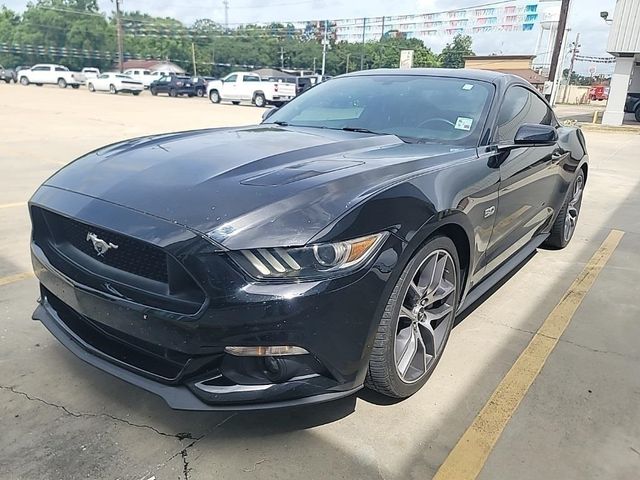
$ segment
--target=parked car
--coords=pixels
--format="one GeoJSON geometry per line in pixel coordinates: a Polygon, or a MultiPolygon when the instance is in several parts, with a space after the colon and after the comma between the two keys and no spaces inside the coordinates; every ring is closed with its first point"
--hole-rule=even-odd
{"type": "Polygon", "coordinates": [[[203,97],[206,93],[208,83],[217,79],[215,77],[201,76],[195,76],[191,78],[196,90],[196,95],[199,97],[203,97]]]}
{"type": "Polygon", "coordinates": [[[640,92],[638,93],[628,93],[624,109],[625,113],[634,113],[635,119],[636,121],[640,122],[640,92]]]}
{"type": "Polygon", "coordinates": [[[124,74],[129,76],[135,80],[141,82],[145,88],[149,88],[150,84],[155,80],[159,78],[159,76],[154,76],[150,70],[144,69],[135,68],[133,69],[124,70],[124,74]]]}
{"type": "Polygon", "coordinates": [[[38,64],[28,69],[24,69],[17,72],[17,76],[20,83],[25,86],[32,84],[40,85],[47,84],[56,84],[61,88],[66,88],[68,85],[76,89],[81,85],[79,72],[72,72],[65,66],[53,64],[38,64]]]}
{"type": "Polygon", "coordinates": [[[259,107],[263,107],[269,104],[279,106],[295,97],[296,93],[296,85],[293,83],[282,83],[263,81],[259,75],[252,73],[236,72],[228,75],[223,79],[209,82],[207,88],[207,94],[212,103],[218,103],[221,101],[230,101],[235,104],[243,102],[249,102],[259,107]]]}
{"type": "Polygon", "coordinates": [[[12,82],[17,83],[17,75],[15,70],[13,69],[3,67],[5,66],[0,65],[0,80],[5,81],[3,82],[8,83],[12,82]]]}
{"type": "Polygon", "coordinates": [[[170,75],[172,76],[165,75],[154,81],[150,85],[149,89],[152,95],[156,95],[160,93],[166,93],[173,98],[181,95],[185,95],[192,97],[196,95],[196,89],[190,77],[186,76],[170,75]]]}
{"type": "Polygon", "coordinates": [[[317,75],[311,75],[309,76],[304,76],[296,77],[296,91],[298,95],[305,91],[324,81],[326,81],[332,77],[327,76],[317,75]]]}
{"type": "Polygon", "coordinates": [[[136,96],[140,94],[144,89],[142,82],[137,81],[127,75],[114,72],[100,74],[97,78],[88,80],[87,84],[89,91],[93,92],[100,91],[108,91],[112,94],[123,93],[131,93],[136,96]]]}
{"type": "Polygon", "coordinates": [[[597,101],[608,100],[609,92],[609,87],[603,86],[604,85],[599,85],[590,88],[588,92],[588,97],[590,101],[597,101]]]}
{"type": "Polygon", "coordinates": [[[84,67],[76,77],[82,85],[86,84],[88,80],[97,78],[100,74],[100,70],[98,68],[90,67],[84,67]]]}
{"type": "Polygon", "coordinates": [[[365,384],[389,397],[409,397],[423,386],[440,360],[456,317],[495,286],[541,245],[564,248],[574,235],[588,171],[585,139],[579,129],[560,125],[549,105],[535,88],[519,77],[484,70],[415,69],[362,70],[322,83],[278,109],[267,109],[261,126],[198,130],[131,139],[99,149],[64,166],[37,190],[28,204],[33,225],[31,256],[40,287],[40,303],[33,315],[76,355],[94,366],[164,398],[171,407],[181,409],[255,409],[323,402],[353,394],[365,384]]]}

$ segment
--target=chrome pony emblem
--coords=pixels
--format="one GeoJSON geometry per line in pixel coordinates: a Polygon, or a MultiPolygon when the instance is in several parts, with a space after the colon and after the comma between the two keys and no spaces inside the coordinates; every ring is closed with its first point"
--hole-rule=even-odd
{"type": "Polygon", "coordinates": [[[95,250],[99,256],[103,256],[108,250],[113,249],[117,249],[119,246],[101,239],[94,233],[88,231],[86,238],[87,241],[91,241],[95,250]]]}

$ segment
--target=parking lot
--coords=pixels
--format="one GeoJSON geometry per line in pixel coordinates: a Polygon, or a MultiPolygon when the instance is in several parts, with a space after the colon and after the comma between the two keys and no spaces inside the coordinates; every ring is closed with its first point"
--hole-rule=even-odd
{"type": "Polygon", "coordinates": [[[85,152],[120,139],[154,133],[258,122],[264,110],[249,106],[213,105],[207,99],[95,94],[79,90],[1,84],[0,89],[0,371],[0,479],[74,479],[78,478],[142,479],[431,479],[440,470],[439,479],[473,478],[460,473],[477,467],[481,480],[506,479],[637,479],[640,471],[640,165],[640,134],[586,131],[591,163],[580,221],[571,245],[563,251],[540,250],[498,289],[461,320],[453,332],[444,357],[426,386],[407,401],[389,402],[365,390],[353,397],[320,406],[256,413],[174,412],[160,399],[82,363],[54,339],[40,323],[30,320],[38,293],[29,258],[29,221],[25,202],[41,182],[66,163],[85,152]],[[525,358],[525,364],[512,368],[529,343],[547,337],[547,325],[569,322],[548,358],[525,358]],[[532,387],[507,389],[508,400],[517,407],[514,414],[490,409],[505,398],[493,395],[498,385],[525,384],[530,376],[532,387]],[[482,453],[459,442],[469,427],[482,446],[482,453]],[[494,433],[504,416],[505,431],[494,433]]]}

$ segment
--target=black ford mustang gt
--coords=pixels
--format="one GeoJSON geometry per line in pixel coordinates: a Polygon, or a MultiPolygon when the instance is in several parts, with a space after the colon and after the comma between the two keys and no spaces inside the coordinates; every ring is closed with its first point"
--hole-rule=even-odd
{"type": "Polygon", "coordinates": [[[420,389],[440,359],[456,316],[543,243],[553,248],[564,248],[574,233],[587,173],[587,154],[581,130],[560,126],[549,106],[529,84],[514,76],[482,71],[413,69],[364,71],[339,77],[313,88],[280,109],[267,111],[262,125],[185,132],[134,139],[95,150],[63,168],[36,191],[29,205],[33,226],[32,257],[42,295],[34,315],[69,349],[88,363],[163,397],[175,409],[252,409],[321,402],[349,395],[365,385],[391,397],[406,397],[420,389]]]}

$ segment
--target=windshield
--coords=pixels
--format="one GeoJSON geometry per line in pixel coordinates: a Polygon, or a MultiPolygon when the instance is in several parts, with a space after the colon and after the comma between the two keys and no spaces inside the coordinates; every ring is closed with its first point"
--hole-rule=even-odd
{"type": "Polygon", "coordinates": [[[396,135],[406,141],[451,143],[467,146],[476,146],[481,133],[482,126],[493,92],[493,86],[489,83],[458,78],[410,75],[369,75],[338,78],[316,86],[283,107],[264,122],[308,127],[370,131],[374,133],[396,135]]]}

